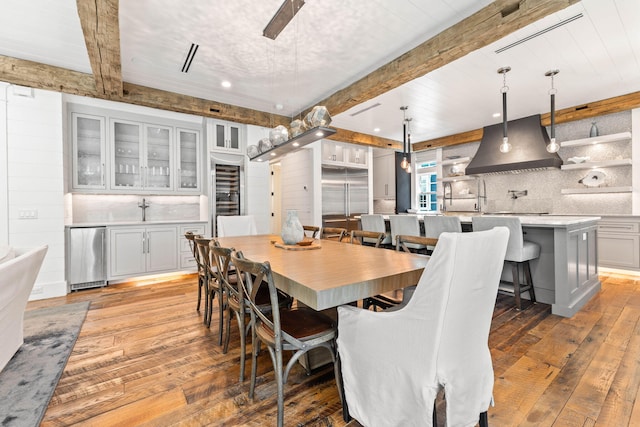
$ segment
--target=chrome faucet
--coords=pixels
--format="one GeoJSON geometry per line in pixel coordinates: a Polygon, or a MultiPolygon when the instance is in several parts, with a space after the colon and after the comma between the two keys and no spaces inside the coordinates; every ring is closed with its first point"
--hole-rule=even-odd
{"type": "Polygon", "coordinates": [[[146,221],[146,209],[151,205],[147,203],[145,198],[143,198],[141,203],[140,201],[138,204],[138,208],[139,206],[142,210],[142,220],[143,222],[146,221]]]}

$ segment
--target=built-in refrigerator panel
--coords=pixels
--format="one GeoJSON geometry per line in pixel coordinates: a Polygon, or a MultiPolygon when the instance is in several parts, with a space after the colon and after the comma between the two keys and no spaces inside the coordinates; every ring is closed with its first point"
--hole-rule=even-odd
{"type": "Polygon", "coordinates": [[[341,227],[350,230],[358,228],[358,221],[355,217],[368,212],[368,171],[363,169],[322,166],[322,202],[323,226],[332,227],[341,227]]]}
{"type": "Polygon", "coordinates": [[[211,228],[215,237],[216,233],[217,216],[222,215],[226,216],[231,215],[241,215],[243,207],[244,183],[244,156],[213,152],[210,154],[211,168],[211,221],[211,228]]]}

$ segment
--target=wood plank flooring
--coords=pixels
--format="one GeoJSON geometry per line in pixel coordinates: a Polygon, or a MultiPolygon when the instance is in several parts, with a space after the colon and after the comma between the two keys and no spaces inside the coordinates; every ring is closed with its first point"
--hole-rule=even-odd
{"type": "MultiPolygon", "coordinates": [[[[260,356],[256,394],[254,400],[248,399],[250,360],[247,361],[247,381],[239,383],[239,333],[234,318],[229,352],[225,355],[217,344],[217,312],[210,330],[203,325],[201,314],[196,311],[197,289],[195,276],[184,276],[177,279],[145,284],[126,283],[95,290],[84,290],[65,297],[29,302],[30,309],[88,300],[91,306],[75,347],[46,412],[42,426],[90,425],[97,426],[275,426],[275,387],[270,360],[266,351],[260,356]]],[[[496,380],[494,391],[496,406],[489,409],[489,425],[497,426],[640,426],[640,276],[601,275],[603,289],[586,307],[569,320],[551,315],[549,306],[542,304],[533,305],[520,312],[514,310],[511,298],[500,296],[496,305],[490,338],[496,380]]],[[[359,426],[358,422],[345,423],[331,368],[323,368],[309,376],[298,364],[293,370],[285,389],[285,425],[314,427],[325,426],[359,426]]],[[[438,401],[439,425],[444,424],[444,401],[438,401]]]]}

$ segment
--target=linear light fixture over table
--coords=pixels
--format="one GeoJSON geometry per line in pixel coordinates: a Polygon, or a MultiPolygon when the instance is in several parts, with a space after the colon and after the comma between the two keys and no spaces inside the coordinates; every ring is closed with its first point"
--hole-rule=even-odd
{"type": "Polygon", "coordinates": [[[268,161],[275,160],[289,153],[296,151],[301,148],[320,139],[325,138],[336,133],[336,129],[322,126],[317,126],[306,131],[268,150],[263,152],[256,156],[250,158],[251,161],[268,161]]]}
{"type": "Polygon", "coordinates": [[[263,36],[275,40],[280,33],[288,24],[306,2],[303,0],[285,0],[273,17],[271,19],[263,31],[263,36]]]}

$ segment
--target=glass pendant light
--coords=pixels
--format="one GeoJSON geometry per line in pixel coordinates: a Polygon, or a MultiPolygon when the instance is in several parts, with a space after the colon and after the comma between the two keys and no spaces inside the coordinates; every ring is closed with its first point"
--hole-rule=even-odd
{"type": "Polygon", "coordinates": [[[408,106],[401,106],[400,108],[403,112],[403,159],[400,165],[402,169],[406,170],[409,164],[408,160],[407,159],[408,154],[407,151],[407,128],[406,115],[406,111],[408,108],[408,106]]]}
{"type": "Polygon", "coordinates": [[[404,168],[407,173],[411,173],[411,164],[409,160],[411,151],[411,134],[410,123],[412,119],[413,118],[408,118],[406,119],[405,119],[407,130],[407,149],[406,153],[407,157],[407,162],[404,168]]]}
{"type": "Polygon", "coordinates": [[[498,69],[497,72],[503,75],[503,87],[501,88],[503,109],[503,140],[499,148],[501,153],[507,153],[511,151],[512,145],[508,142],[507,125],[507,93],[509,88],[506,84],[506,74],[511,70],[511,66],[506,66],[498,69]]]}
{"type": "Polygon", "coordinates": [[[550,153],[556,153],[559,149],[559,145],[556,141],[555,134],[555,96],[557,91],[554,87],[554,76],[558,74],[559,70],[555,69],[546,72],[544,76],[551,77],[551,89],[549,90],[550,98],[550,115],[551,119],[550,128],[550,142],[545,149],[550,153]]]}

